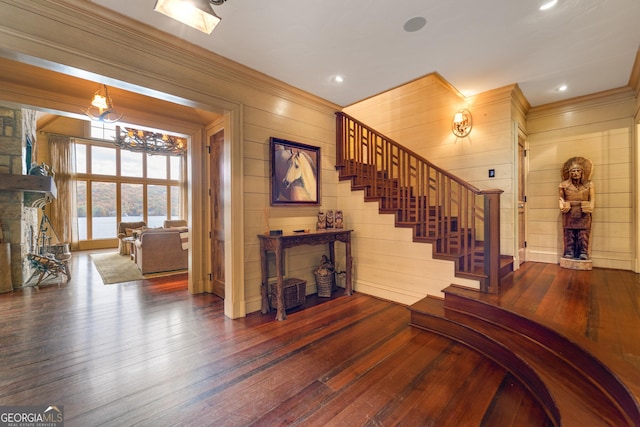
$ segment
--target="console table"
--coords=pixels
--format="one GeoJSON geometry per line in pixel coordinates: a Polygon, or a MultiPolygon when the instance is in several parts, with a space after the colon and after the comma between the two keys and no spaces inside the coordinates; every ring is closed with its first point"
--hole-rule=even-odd
{"type": "Polygon", "coordinates": [[[352,295],[352,279],[351,270],[352,266],[351,251],[351,230],[343,229],[332,229],[307,232],[293,233],[278,235],[259,234],[262,277],[261,287],[262,309],[263,314],[268,312],[269,308],[268,295],[268,280],[269,274],[268,270],[267,251],[275,252],[275,263],[277,267],[276,298],[277,306],[276,320],[280,321],[286,319],[286,314],[283,293],[283,280],[282,261],[285,249],[303,245],[311,245],[328,244],[330,260],[335,267],[335,253],[334,242],[339,241],[345,243],[346,268],[345,295],[352,295]]]}

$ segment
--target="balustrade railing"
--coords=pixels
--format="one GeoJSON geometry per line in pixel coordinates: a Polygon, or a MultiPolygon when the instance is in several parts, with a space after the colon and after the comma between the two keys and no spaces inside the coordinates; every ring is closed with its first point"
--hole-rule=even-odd
{"type": "Polygon", "coordinates": [[[500,253],[499,215],[501,190],[481,190],[442,169],[371,128],[342,112],[337,112],[337,125],[336,167],[339,171],[341,179],[351,179],[353,188],[364,189],[366,200],[379,200],[380,212],[396,213],[396,226],[413,227],[415,240],[433,243],[435,257],[449,259],[455,262],[457,273],[479,279],[483,291],[497,294],[499,285],[500,253]]]}

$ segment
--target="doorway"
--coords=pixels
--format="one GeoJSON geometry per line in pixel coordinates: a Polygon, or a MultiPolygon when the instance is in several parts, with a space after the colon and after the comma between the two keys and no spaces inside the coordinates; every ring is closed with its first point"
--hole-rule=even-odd
{"type": "Polygon", "coordinates": [[[222,129],[210,136],[210,153],[209,157],[210,187],[211,225],[211,269],[212,292],[221,298],[225,299],[225,266],[224,247],[225,243],[224,230],[224,216],[223,193],[222,179],[224,156],[224,130],[222,129]]]}
{"type": "Polygon", "coordinates": [[[526,172],[527,174],[526,167],[527,167],[526,158],[527,153],[525,136],[520,131],[518,134],[518,166],[517,211],[518,243],[518,263],[520,265],[526,261],[526,172]]]}

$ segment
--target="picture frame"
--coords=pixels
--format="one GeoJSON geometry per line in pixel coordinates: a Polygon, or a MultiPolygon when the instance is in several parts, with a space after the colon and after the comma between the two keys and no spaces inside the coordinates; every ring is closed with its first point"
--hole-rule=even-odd
{"type": "Polygon", "coordinates": [[[320,205],[320,148],[271,136],[270,141],[271,165],[271,182],[270,189],[272,206],[283,205],[320,205]]]}

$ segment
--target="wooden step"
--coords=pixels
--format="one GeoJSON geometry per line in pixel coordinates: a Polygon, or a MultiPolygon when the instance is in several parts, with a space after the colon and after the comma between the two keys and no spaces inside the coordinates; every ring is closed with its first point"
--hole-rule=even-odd
{"type": "Polygon", "coordinates": [[[476,248],[472,259],[469,258],[473,235],[462,229],[458,217],[445,215],[445,207],[431,205],[433,201],[424,195],[415,196],[413,187],[400,186],[396,178],[388,178],[386,172],[376,170],[376,166],[343,159],[344,164],[335,167],[339,172],[340,180],[351,179],[351,190],[363,190],[365,202],[378,202],[380,214],[395,214],[395,227],[404,228],[412,228],[413,242],[424,242],[433,244],[433,257],[437,259],[447,259],[455,262],[455,276],[480,281],[481,289],[493,292],[500,289],[498,283],[513,271],[513,265],[501,265],[498,277],[489,279],[485,267],[483,252],[484,246],[476,248]],[[463,233],[468,237],[463,248],[455,239],[455,236],[463,233]],[[446,240],[447,246],[442,245],[446,240]]]}
{"type": "Polygon", "coordinates": [[[506,369],[528,388],[531,394],[536,398],[556,427],[560,424],[560,413],[554,400],[541,378],[521,357],[507,346],[480,333],[463,323],[453,321],[448,319],[443,299],[429,296],[410,306],[411,316],[410,325],[421,329],[436,333],[462,343],[488,357],[506,369]]]}
{"type": "Polygon", "coordinates": [[[457,286],[452,286],[444,290],[446,299],[425,298],[410,307],[412,325],[437,333],[466,344],[503,366],[530,388],[554,420],[561,421],[562,425],[594,426],[601,425],[626,426],[640,425],[640,411],[634,397],[607,367],[579,346],[544,326],[497,306],[480,302],[472,297],[479,291],[457,286]]]}

